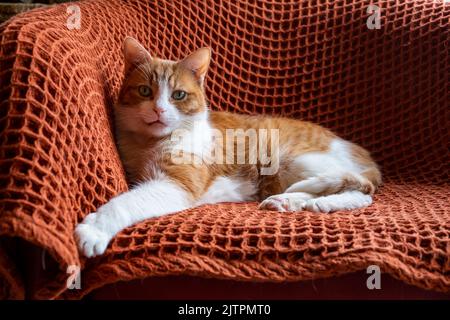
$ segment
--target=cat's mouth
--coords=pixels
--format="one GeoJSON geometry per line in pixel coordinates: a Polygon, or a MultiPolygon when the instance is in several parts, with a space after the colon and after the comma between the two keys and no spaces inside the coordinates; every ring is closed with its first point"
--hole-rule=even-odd
{"type": "Polygon", "coordinates": [[[157,125],[164,126],[164,127],[168,125],[162,121],[159,118],[158,120],[150,122],[144,122],[149,126],[157,125]]]}

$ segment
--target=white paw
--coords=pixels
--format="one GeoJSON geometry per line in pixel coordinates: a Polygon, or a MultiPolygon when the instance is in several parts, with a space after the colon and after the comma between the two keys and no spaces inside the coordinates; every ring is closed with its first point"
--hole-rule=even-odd
{"type": "Polygon", "coordinates": [[[287,199],[285,199],[278,197],[272,196],[262,201],[259,205],[259,209],[262,210],[268,210],[275,211],[284,212],[288,211],[288,203],[287,199]]]}
{"type": "Polygon", "coordinates": [[[370,195],[364,194],[358,191],[348,191],[341,194],[332,195],[311,199],[307,201],[304,208],[309,211],[316,212],[320,212],[327,213],[342,210],[351,210],[369,206],[372,202],[372,198],[370,195]]]}
{"type": "Polygon", "coordinates": [[[313,199],[307,201],[305,205],[305,209],[309,211],[316,212],[328,213],[332,211],[330,203],[322,197],[321,198],[313,199]]]}
{"type": "Polygon", "coordinates": [[[259,209],[264,210],[269,210],[282,212],[293,211],[298,211],[303,210],[307,200],[313,196],[306,193],[298,192],[295,193],[287,193],[275,195],[269,197],[260,203],[259,209]]]}
{"type": "Polygon", "coordinates": [[[104,253],[111,238],[107,233],[97,228],[93,222],[95,221],[93,214],[89,214],[83,222],[77,225],[75,229],[75,236],[79,249],[86,257],[90,258],[104,253]]]}

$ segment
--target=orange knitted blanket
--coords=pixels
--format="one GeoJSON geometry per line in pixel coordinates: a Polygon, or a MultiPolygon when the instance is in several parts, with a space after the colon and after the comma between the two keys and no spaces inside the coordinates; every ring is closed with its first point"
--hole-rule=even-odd
{"type": "Polygon", "coordinates": [[[291,281],[333,276],[363,269],[374,263],[396,278],[422,288],[450,292],[450,233],[448,157],[449,125],[449,61],[448,52],[450,4],[432,0],[379,1],[380,28],[368,28],[367,21],[374,14],[366,9],[372,1],[352,0],[303,1],[265,0],[231,1],[111,1],[93,0],[38,9],[17,16],[0,26],[0,298],[23,298],[25,293],[34,298],[79,298],[96,288],[111,282],[154,276],[179,274],[251,281],[291,281]],[[316,122],[367,148],[382,166],[386,182],[369,208],[330,214],[302,212],[284,214],[257,210],[255,203],[210,205],[146,221],[123,231],[113,240],[104,256],[87,261],[79,255],[73,236],[74,227],[84,216],[127,188],[124,172],[113,139],[112,108],[122,81],[121,43],[126,35],[136,37],[157,56],[176,59],[201,46],[210,46],[214,55],[206,83],[211,109],[252,114],[256,113],[279,114],[316,122]],[[24,287],[21,273],[7,243],[20,238],[43,249],[56,267],[42,277],[34,290],[24,287]],[[67,269],[71,265],[82,266],[81,289],[66,289],[67,269]],[[81,28],[68,28],[67,23],[79,11],[81,28]]]}

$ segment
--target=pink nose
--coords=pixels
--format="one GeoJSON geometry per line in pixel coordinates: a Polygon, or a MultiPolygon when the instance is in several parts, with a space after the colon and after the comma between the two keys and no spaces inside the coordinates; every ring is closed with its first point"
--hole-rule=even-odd
{"type": "Polygon", "coordinates": [[[156,113],[159,115],[165,112],[166,111],[162,108],[157,106],[155,108],[156,113]]]}

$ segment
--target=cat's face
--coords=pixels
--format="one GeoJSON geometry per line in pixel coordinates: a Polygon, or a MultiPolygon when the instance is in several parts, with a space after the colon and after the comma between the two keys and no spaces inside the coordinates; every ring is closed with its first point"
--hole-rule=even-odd
{"type": "Polygon", "coordinates": [[[126,76],[115,110],[116,122],[120,130],[130,131],[151,137],[164,137],[170,135],[175,129],[186,128],[205,115],[207,104],[203,86],[203,81],[210,61],[210,50],[206,48],[199,49],[181,61],[176,62],[154,58],[133,38],[126,38],[124,45],[125,68],[126,76]]]}

